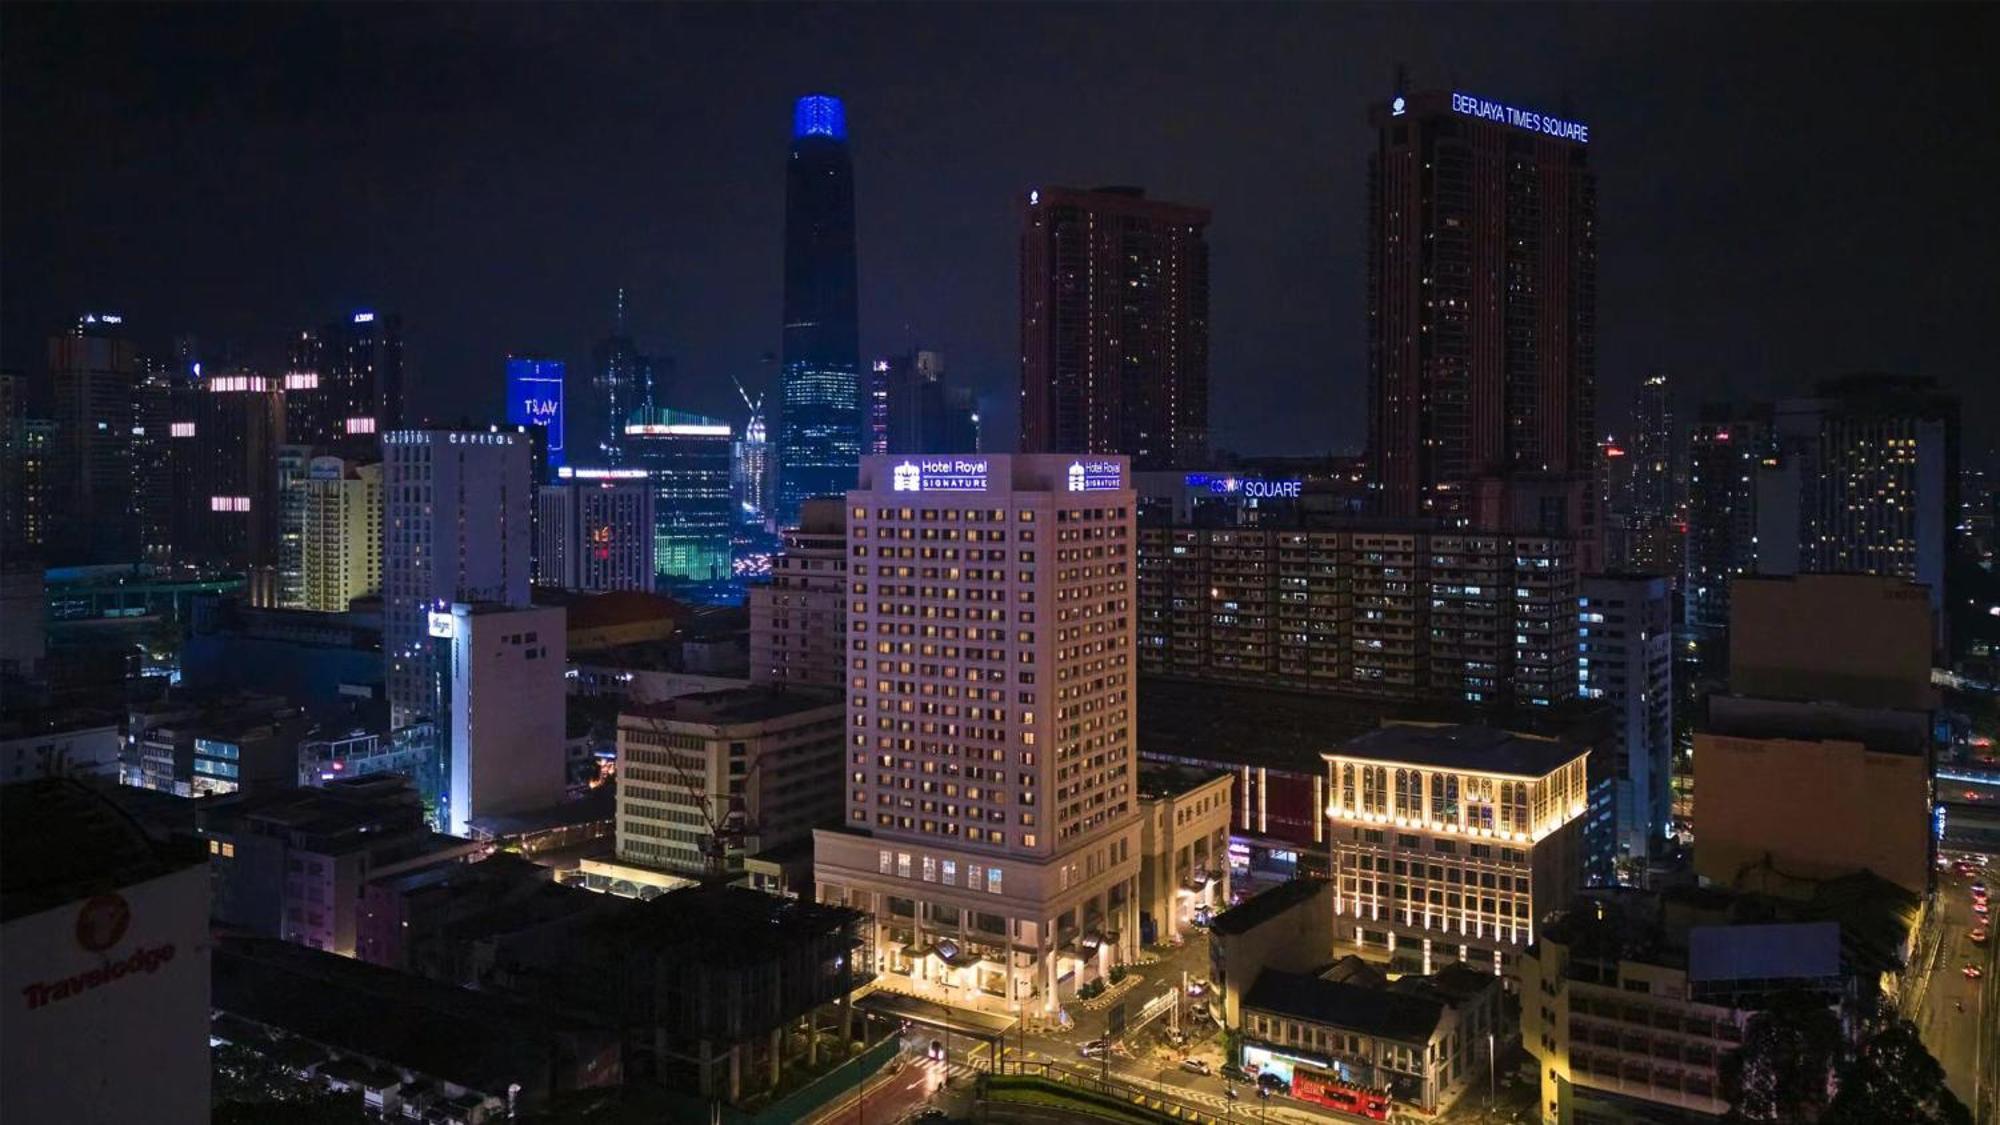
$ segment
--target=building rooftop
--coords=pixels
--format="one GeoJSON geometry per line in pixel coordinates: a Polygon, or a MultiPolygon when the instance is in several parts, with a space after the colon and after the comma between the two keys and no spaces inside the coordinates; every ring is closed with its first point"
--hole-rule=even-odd
{"type": "Polygon", "coordinates": [[[1345,741],[1326,755],[1362,759],[1534,778],[1544,776],[1586,754],[1587,750],[1558,741],[1521,735],[1494,727],[1478,725],[1424,726],[1414,725],[1390,725],[1345,741]]]}
{"type": "Polygon", "coordinates": [[[0,922],[31,915],[207,862],[204,848],[189,842],[156,842],[115,804],[87,785],[68,779],[42,779],[0,786],[0,922]]]}
{"type": "Polygon", "coordinates": [[[627,706],[620,716],[717,726],[762,722],[842,704],[841,696],[837,692],[781,685],[755,685],[690,694],[660,701],[627,706]]]}
{"type": "Polygon", "coordinates": [[[536,607],[561,607],[567,609],[567,627],[571,632],[671,619],[678,623],[685,623],[691,615],[690,608],[675,599],[642,591],[613,591],[596,594],[579,594],[546,587],[536,587],[532,593],[536,607]]]}
{"type": "Polygon", "coordinates": [[[1260,893],[1214,916],[1210,927],[1213,934],[1240,935],[1315,897],[1328,886],[1327,880],[1311,877],[1299,877],[1260,893]]]}
{"type": "Polygon", "coordinates": [[[782,955],[787,949],[854,926],[862,916],[849,908],[774,896],[739,886],[701,884],[674,890],[649,901],[636,902],[599,922],[604,933],[624,948],[645,947],[657,954],[675,953],[681,961],[710,967],[753,963],[782,955]]]}
{"type": "Polygon", "coordinates": [[[1429,1042],[1448,1006],[1438,1000],[1393,989],[1379,989],[1362,984],[1328,980],[1309,974],[1265,969],[1242,1000],[1243,1008],[1269,1012],[1405,1043],[1422,1044],[1429,1042]]]}
{"type": "Polygon", "coordinates": [[[1154,762],[1141,762],[1137,774],[1139,796],[1143,799],[1173,798],[1191,792],[1229,774],[1223,771],[1190,767],[1154,762]]]}
{"type": "Polygon", "coordinates": [[[1470,704],[1362,699],[1275,688],[1222,684],[1145,675],[1139,690],[1137,744],[1143,757],[1159,762],[1242,764],[1318,775],[1326,768],[1321,756],[1349,740],[1397,720],[1484,722],[1529,734],[1594,741],[1609,735],[1608,709],[1598,702],[1568,702],[1550,708],[1480,709],[1470,704]]]}
{"type": "Polygon", "coordinates": [[[377,1059],[501,1097],[514,1082],[530,1090],[546,1090],[552,1057],[562,1053],[566,1036],[594,1031],[589,1025],[483,992],[475,992],[301,946],[269,939],[221,938],[213,948],[212,1002],[218,1010],[328,1046],[377,1059]]]}

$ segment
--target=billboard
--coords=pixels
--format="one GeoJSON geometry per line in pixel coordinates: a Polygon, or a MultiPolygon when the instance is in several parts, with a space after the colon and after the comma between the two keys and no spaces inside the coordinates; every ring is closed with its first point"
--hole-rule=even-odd
{"type": "Polygon", "coordinates": [[[513,424],[539,426],[547,431],[548,462],[552,468],[561,466],[565,462],[564,409],[565,365],[560,361],[515,357],[507,360],[507,420],[513,424]]]}

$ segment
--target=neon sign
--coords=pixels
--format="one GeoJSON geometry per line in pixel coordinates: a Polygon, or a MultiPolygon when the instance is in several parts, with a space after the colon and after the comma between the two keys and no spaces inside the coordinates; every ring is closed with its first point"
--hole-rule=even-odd
{"type": "Polygon", "coordinates": [[[1188,488],[1204,488],[1215,495],[1234,495],[1252,499],[1298,499],[1302,493],[1303,481],[1296,479],[1276,479],[1193,473],[1186,475],[1185,483],[1188,488]]]}
{"type": "Polygon", "coordinates": [[[1451,110],[1459,114],[1491,121],[1581,144],[1589,143],[1589,129],[1587,125],[1521,109],[1471,95],[1454,92],[1451,96],[1451,110]]]}
{"type": "Polygon", "coordinates": [[[980,492],[988,489],[989,462],[985,459],[935,458],[923,458],[915,460],[906,460],[892,469],[892,492],[980,492]]]}
{"type": "Polygon", "coordinates": [[[565,365],[558,361],[511,357],[507,362],[507,377],[509,400],[508,421],[515,424],[539,426],[546,431],[548,439],[548,458],[551,465],[560,466],[565,459],[564,406],[565,365]]]}
{"type": "Polygon", "coordinates": [[[1104,491],[1116,490],[1123,487],[1123,468],[1117,461],[1074,461],[1067,470],[1067,490],[1073,492],[1104,491]]]}

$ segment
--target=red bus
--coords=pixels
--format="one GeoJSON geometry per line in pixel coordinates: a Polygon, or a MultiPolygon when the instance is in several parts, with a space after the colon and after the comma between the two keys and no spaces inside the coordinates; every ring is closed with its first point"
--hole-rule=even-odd
{"type": "Polygon", "coordinates": [[[1331,1075],[1311,1071],[1307,1068],[1294,1065],[1291,1092],[1294,1098],[1374,1120],[1388,1120],[1391,1099],[1387,1090],[1375,1090],[1344,1082],[1331,1075]]]}

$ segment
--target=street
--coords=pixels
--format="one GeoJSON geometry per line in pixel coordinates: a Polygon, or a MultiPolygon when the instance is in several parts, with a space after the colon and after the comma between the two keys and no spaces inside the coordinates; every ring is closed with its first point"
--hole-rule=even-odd
{"type": "Polygon", "coordinates": [[[1975,880],[1991,885],[1993,871],[1990,867],[1968,878],[1949,871],[1939,873],[1939,898],[1943,915],[1943,934],[1935,953],[1917,1023],[1925,1044],[1944,1069],[1949,1087],[1981,1120],[1980,1110],[1993,1111],[1996,1078],[2000,1078],[2000,1003],[1992,999],[1996,944],[1991,938],[1983,947],[1972,944],[1967,935],[1973,929],[1987,926],[1987,917],[1973,913],[1970,886],[1975,880]],[[1978,966],[1985,976],[1977,980],[1967,979],[1962,970],[1968,963],[1978,966]]]}

